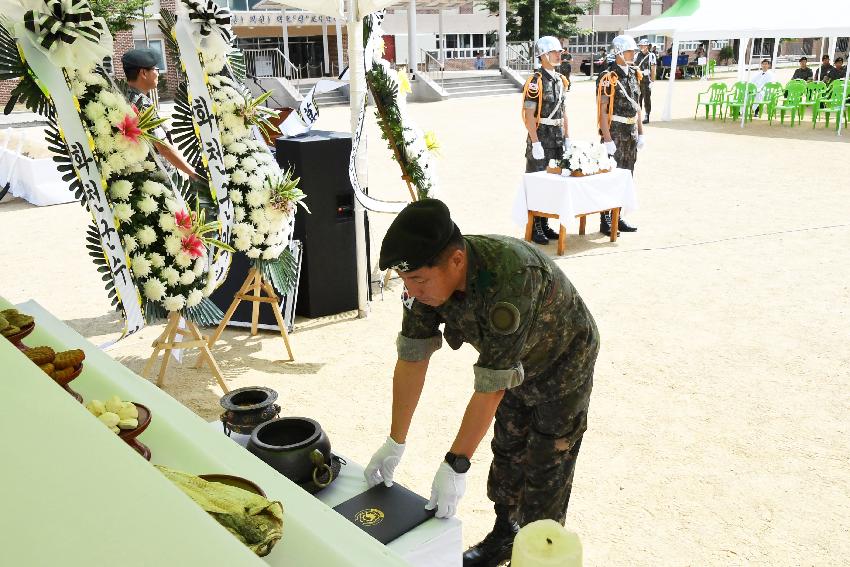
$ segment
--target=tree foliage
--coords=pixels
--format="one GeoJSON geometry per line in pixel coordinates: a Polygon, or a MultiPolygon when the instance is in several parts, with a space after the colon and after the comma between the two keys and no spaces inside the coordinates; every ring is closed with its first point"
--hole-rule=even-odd
{"type": "Polygon", "coordinates": [[[107,24],[108,29],[113,35],[118,32],[132,30],[134,21],[141,18],[144,11],[150,4],[150,0],[90,0],[92,11],[96,17],[103,17],[107,24]]]}
{"type": "MultiPolygon", "coordinates": [[[[574,3],[570,0],[539,0],[539,36],[551,35],[560,38],[567,37],[581,33],[581,29],[577,25],[578,16],[586,14],[585,8],[574,3]]],[[[510,41],[524,41],[533,40],[534,32],[534,0],[507,0],[507,29],[510,41]]],[[[499,0],[487,0],[487,8],[493,14],[498,14],[499,8],[499,0]]]]}

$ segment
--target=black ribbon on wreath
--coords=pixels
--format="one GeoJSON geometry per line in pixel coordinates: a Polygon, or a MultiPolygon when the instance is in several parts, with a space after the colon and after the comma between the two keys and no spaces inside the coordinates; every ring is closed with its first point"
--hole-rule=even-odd
{"type": "Polygon", "coordinates": [[[187,6],[190,20],[200,26],[200,33],[202,37],[206,37],[212,34],[213,31],[217,31],[228,44],[232,43],[234,38],[231,26],[231,14],[229,9],[220,6],[213,0],[209,0],[197,2],[190,0],[184,0],[185,5],[187,6]]]}
{"type": "Polygon", "coordinates": [[[72,45],[79,37],[98,44],[102,35],[106,30],[102,27],[102,23],[95,20],[88,0],[44,0],[44,11],[29,10],[24,14],[24,22],[26,29],[35,35],[37,43],[47,50],[55,49],[62,42],[72,45]]]}

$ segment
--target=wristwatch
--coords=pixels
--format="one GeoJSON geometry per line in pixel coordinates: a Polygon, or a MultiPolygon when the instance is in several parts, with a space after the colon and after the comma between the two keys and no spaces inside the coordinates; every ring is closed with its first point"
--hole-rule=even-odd
{"type": "Polygon", "coordinates": [[[463,455],[459,455],[449,452],[445,455],[445,460],[456,473],[462,474],[467,472],[471,465],[470,459],[463,455]]]}

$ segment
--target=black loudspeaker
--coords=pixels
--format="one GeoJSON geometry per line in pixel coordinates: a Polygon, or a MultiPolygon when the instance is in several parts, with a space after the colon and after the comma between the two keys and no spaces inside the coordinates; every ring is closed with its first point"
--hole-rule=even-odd
{"type": "Polygon", "coordinates": [[[354,207],[354,194],[350,183],[348,170],[352,141],[349,133],[314,130],[301,136],[276,139],[276,159],[282,169],[293,169],[293,176],[301,179],[299,187],[306,195],[305,203],[311,214],[299,209],[295,219],[294,237],[303,243],[303,253],[296,309],[296,314],[310,318],[318,317],[358,309],[356,263],[354,207]]]}

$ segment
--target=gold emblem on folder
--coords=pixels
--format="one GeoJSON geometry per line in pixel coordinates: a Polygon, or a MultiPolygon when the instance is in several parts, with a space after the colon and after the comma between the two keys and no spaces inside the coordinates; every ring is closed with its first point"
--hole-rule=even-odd
{"type": "Polygon", "coordinates": [[[379,509],[372,508],[359,511],[354,517],[354,521],[364,526],[374,526],[379,524],[384,520],[385,514],[379,509]]]}

